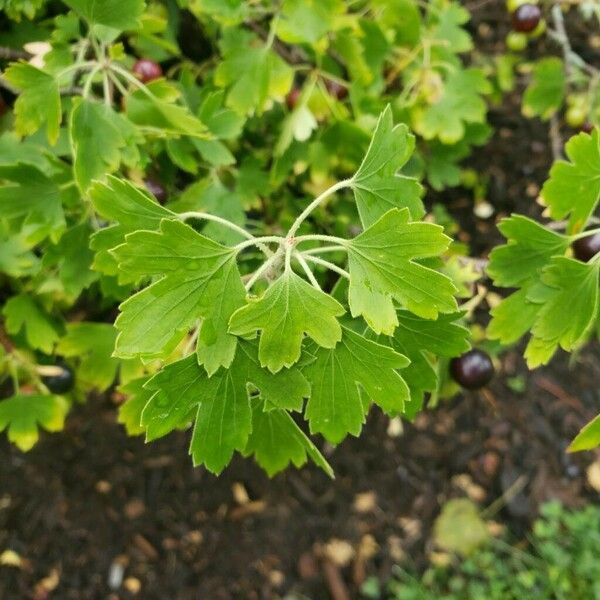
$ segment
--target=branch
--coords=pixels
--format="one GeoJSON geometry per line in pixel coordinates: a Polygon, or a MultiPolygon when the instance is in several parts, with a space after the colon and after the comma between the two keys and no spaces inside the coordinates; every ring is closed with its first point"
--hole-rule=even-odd
{"type": "Polygon", "coordinates": [[[11,353],[15,347],[12,341],[8,335],[5,329],[3,324],[0,324],[0,344],[4,349],[7,353],[11,353]]]}
{"type": "Polygon", "coordinates": [[[23,50],[14,49],[9,47],[4,46],[0,46],[0,59],[5,60],[29,60],[32,56],[31,54],[23,50]]]}

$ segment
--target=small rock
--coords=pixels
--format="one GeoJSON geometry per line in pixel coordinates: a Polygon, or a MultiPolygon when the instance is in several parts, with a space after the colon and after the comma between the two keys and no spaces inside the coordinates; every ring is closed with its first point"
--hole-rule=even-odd
{"type": "Polygon", "coordinates": [[[377,496],[375,492],[371,491],[368,492],[360,493],[356,495],[354,499],[353,508],[356,512],[361,513],[369,513],[374,511],[377,506],[377,496]]]}
{"type": "Polygon", "coordinates": [[[136,595],[140,592],[141,588],[141,584],[140,580],[134,577],[128,577],[123,581],[123,586],[130,594],[136,595]]]}
{"type": "Polygon", "coordinates": [[[134,519],[138,518],[144,514],[145,510],[145,504],[139,499],[133,499],[125,505],[124,510],[125,515],[130,519],[134,519]]]}

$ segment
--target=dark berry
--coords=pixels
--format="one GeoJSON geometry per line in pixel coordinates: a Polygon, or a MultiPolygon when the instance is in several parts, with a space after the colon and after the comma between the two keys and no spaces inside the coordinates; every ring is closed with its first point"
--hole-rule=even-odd
{"type": "Polygon", "coordinates": [[[592,123],[588,122],[586,122],[580,128],[582,132],[589,134],[591,134],[594,129],[594,125],[592,123]]]}
{"type": "Polygon", "coordinates": [[[301,90],[298,88],[294,88],[286,95],[286,103],[289,109],[289,110],[293,110],[296,106],[298,102],[299,98],[301,94],[301,90]]]}
{"type": "Polygon", "coordinates": [[[573,242],[572,247],[575,256],[579,261],[588,262],[600,251],[600,233],[596,233],[579,239],[573,242]]]}
{"type": "Polygon", "coordinates": [[[473,349],[459,357],[453,358],[450,363],[450,372],[453,379],[462,387],[471,390],[480,389],[490,382],[494,375],[495,370],[490,357],[486,352],[478,349],[473,349]]]}
{"type": "Polygon", "coordinates": [[[132,71],[143,83],[148,83],[163,76],[162,67],[157,63],[148,59],[139,59],[134,65],[132,71]]]}
{"type": "Polygon", "coordinates": [[[61,365],[56,367],[61,370],[59,373],[42,377],[42,381],[51,392],[57,394],[63,394],[68,392],[74,387],[74,373],[70,368],[63,365],[61,365]]]}
{"type": "Polygon", "coordinates": [[[151,177],[149,177],[144,180],[145,188],[155,197],[160,204],[164,204],[167,200],[168,196],[167,192],[164,186],[157,180],[151,177]]]}
{"type": "Polygon", "coordinates": [[[346,98],[348,94],[348,90],[347,87],[335,81],[327,79],[325,82],[325,86],[331,96],[332,96],[339,100],[342,100],[346,98]]]}
{"type": "Polygon", "coordinates": [[[512,29],[518,32],[529,33],[536,29],[541,19],[542,15],[540,7],[534,4],[526,3],[518,7],[514,12],[512,16],[512,29]]]}

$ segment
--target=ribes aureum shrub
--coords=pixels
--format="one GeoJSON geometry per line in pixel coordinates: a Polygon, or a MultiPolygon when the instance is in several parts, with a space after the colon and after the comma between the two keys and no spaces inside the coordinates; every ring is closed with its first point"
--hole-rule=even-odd
{"type": "MultiPolygon", "coordinates": [[[[0,426],[23,451],[33,447],[41,429],[60,430],[69,411],[90,392],[118,389],[124,399],[118,416],[129,432],[153,440],[174,430],[190,428],[192,460],[218,474],[236,452],[252,457],[270,473],[311,460],[332,473],[310,435],[337,444],[349,434],[358,436],[372,404],[391,416],[415,417],[429,393],[435,398],[448,393],[450,359],[468,361],[471,286],[480,275],[464,255],[468,249],[451,241],[444,210],[426,216],[421,180],[436,190],[459,184],[463,176],[459,163],[490,136],[486,107],[510,87],[513,62],[474,54],[465,7],[447,0],[344,1],[222,2],[116,0],[6,1],[0,34],[2,114],[0,122],[0,265],[2,297],[0,426]]],[[[547,264],[524,262],[519,272],[539,272],[540,295],[521,290],[528,281],[501,274],[496,251],[490,271],[500,285],[519,287],[519,298],[540,307],[557,287],[547,264]]],[[[536,324],[517,321],[509,335],[498,324],[512,295],[494,313],[492,336],[510,343],[531,328],[538,353],[548,358],[554,346],[575,347],[536,324]]],[[[575,198],[572,211],[557,199],[556,219],[572,212],[575,220],[551,258],[566,257],[595,208],[575,198]]],[[[475,388],[486,383],[494,367],[478,349],[478,372],[462,385],[475,388]]],[[[567,185],[561,173],[553,186],[567,185]]]]}

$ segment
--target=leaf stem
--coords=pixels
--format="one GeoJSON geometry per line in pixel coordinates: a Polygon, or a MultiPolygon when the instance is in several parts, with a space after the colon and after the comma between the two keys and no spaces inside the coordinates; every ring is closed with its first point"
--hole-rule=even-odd
{"type": "Polygon", "coordinates": [[[239,243],[234,246],[234,249],[238,252],[246,248],[253,246],[257,246],[267,253],[270,257],[273,252],[264,245],[266,243],[276,243],[280,244],[284,242],[284,238],[280,236],[264,236],[260,237],[252,237],[245,241],[239,243]]]}
{"type": "Polygon", "coordinates": [[[308,255],[328,253],[344,251],[347,251],[347,247],[339,245],[333,245],[331,246],[326,246],[307,249],[302,252],[304,256],[308,255]]]}
{"type": "Polygon", "coordinates": [[[56,74],[54,78],[58,79],[61,77],[74,70],[81,70],[90,68],[94,66],[98,65],[98,61],[91,60],[89,61],[77,62],[63,69],[56,74]]]}
{"type": "Polygon", "coordinates": [[[83,89],[82,94],[83,99],[88,99],[89,95],[93,81],[93,79],[102,68],[102,65],[98,64],[88,73],[83,89]]]}
{"type": "Polygon", "coordinates": [[[309,234],[295,237],[294,239],[296,243],[300,243],[310,241],[318,241],[333,242],[338,244],[344,248],[347,244],[347,240],[339,237],[319,234],[309,234]]]}
{"type": "Polygon", "coordinates": [[[321,290],[321,288],[318,282],[308,264],[302,254],[296,251],[293,254],[293,256],[298,262],[301,266],[310,282],[316,289],[321,290]]]}
{"type": "Polygon", "coordinates": [[[304,259],[314,263],[322,266],[350,280],[350,274],[345,270],[331,262],[311,255],[308,255],[305,253],[300,254],[304,259]]]}
{"type": "Polygon", "coordinates": [[[330,196],[339,190],[345,188],[350,187],[352,183],[352,179],[347,179],[338,182],[326,190],[311,202],[298,217],[291,226],[286,237],[290,238],[295,236],[296,233],[301,225],[312,212],[323,202],[330,196]]]}
{"type": "Polygon", "coordinates": [[[279,258],[280,258],[281,254],[275,253],[268,259],[251,275],[250,279],[246,282],[245,287],[247,293],[259,279],[264,275],[267,270],[273,266],[279,258]]]}
{"type": "MultiPolygon", "coordinates": [[[[189,211],[177,214],[178,218],[183,221],[194,218],[202,220],[213,221],[236,232],[247,239],[250,243],[244,243],[247,245],[240,247],[240,243],[234,247],[239,250],[252,245],[257,245],[268,257],[272,254],[271,250],[261,242],[272,241],[272,240],[261,238],[257,238],[243,228],[224,218],[209,213],[196,211],[189,211]]],[[[278,242],[283,238],[277,237],[278,242]]]]}
{"type": "Polygon", "coordinates": [[[149,90],[147,86],[140,81],[134,76],[119,66],[113,63],[112,62],[108,68],[114,72],[114,73],[119,75],[139,89],[147,96],[154,101],[156,100],[156,96],[149,90]]]}
{"type": "Polygon", "coordinates": [[[587,230],[574,235],[570,236],[570,239],[574,241],[590,236],[596,234],[600,233],[600,228],[597,228],[593,229],[587,230]]]}

